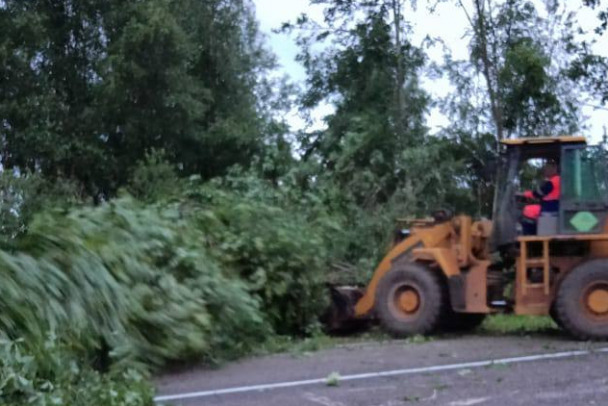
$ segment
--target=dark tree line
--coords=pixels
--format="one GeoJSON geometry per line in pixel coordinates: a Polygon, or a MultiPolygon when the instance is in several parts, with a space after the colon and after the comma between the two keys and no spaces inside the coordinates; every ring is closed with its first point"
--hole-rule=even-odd
{"type": "Polygon", "coordinates": [[[7,0],[0,5],[0,110],[1,158],[4,168],[18,168],[22,171],[40,172],[49,179],[64,178],[76,180],[87,196],[110,196],[125,183],[136,163],[153,149],[160,150],[186,174],[198,173],[207,178],[223,174],[230,165],[248,163],[252,155],[259,153],[268,134],[268,117],[262,114],[264,74],[273,64],[273,57],[266,51],[258,31],[252,3],[245,0],[228,1],[164,0],[129,1],[109,0],[7,0]]]}
{"type": "Polygon", "coordinates": [[[78,0],[6,0],[0,3],[0,157],[3,167],[21,173],[36,173],[48,181],[68,180],[77,187],[80,195],[102,200],[113,196],[136,175],[137,165],[152,154],[176,167],[180,176],[199,175],[204,179],[225,175],[232,167],[251,168],[276,187],[287,184],[283,178],[289,175],[302,191],[314,190],[335,210],[360,210],[371,215],[401,212],[421,214],[444,203],[479,215],[490,213],[496,141],[503,138],[574,133],[581,129],[580,108],[582,98],[601,104],[606,101],[606,58],[591,53],[591,44],[580,40],[580,32],[604,32],[606,11],[599,1],[584,1],[579,7],[593,7],[598,13],[597,27],[578,27],[564,5],[554,0],[540,4],[510,0],[443,1],[457,7],[468,22],[469,60],[455,60],[448,51],[442,64],[427,58],[427,44],[414,44],[408,20],[412,5],[423,8],[435,4],[397,0],[313,0],[325,10],[322,22],[305,16],[285,24],[282,30],[296,38],[301,51],[298,58],[307,72],[303,90],[269,79],[275,62],[257,28],[254,4],[249,0],[78,0]],[[335,107],[322,131],[291,133],[277,112],[290,106],[295,98],[303,114],[325,102],[335,107]],[[445,99],[432,97],[422,84],[424,79],[447,77],[453,87],[445,99]],[[439,106],[452,123],[437,134],[430,134],[426,115],[439,106]]]}

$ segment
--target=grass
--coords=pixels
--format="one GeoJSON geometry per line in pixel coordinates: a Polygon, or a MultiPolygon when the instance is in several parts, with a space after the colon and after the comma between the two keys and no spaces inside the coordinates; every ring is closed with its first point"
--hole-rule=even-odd
{"type": "Polygon", "coordinates": [[[524,335],[537,333],[537,334],[555,333],[560,330],[550,317],[546,316],[528,316],[510,315],[498,314],[487,317],[483,324],[478,330],[481,334],[485,333],[493,335],[507,335],[520,334],[524,335]]]}
{"type": "Polygon", "coordinates": [[[331,372],[326,379],[326,385],[334,387],[339,385],[340,379],[341,377],[339,373],[337,372],[331,372]]]}
{"type": "Polygon", "coordinates": [[[279,336],[271,337],[256,350],[254,354],[258,356],[280,353],[288,353],[297,356],[305,356],[309,353],[355,342],[358,338],[350,337],[334,337],[320,333],[308,337],[302,338],[295,338],[287,336],[279,336]]]}
{"type": "Polygon", "coordinates": [[[306,357],[317,351],[339,347],[350,347],[366,343],[402,342],[406,344],[421,344],[432,340],[434,338],[418,335],[402,339],[395,339],[377,327],[373,327],[368,330],[355,333],[349,335],[331,336],[318,331],[309,337],[297,338],[286,336],[277,336],[271,337],[258,347],[252,355],[255,356],[262,356],[276,354],[289,354],[295,357],[306,357]]]}
{"type": "MultiPolygon", "coordinates": [[[[275,336],[270,338],[254,352],[253,356],[262,356],[280,353],[289,354],[295,357],[306,357],[317,351],[339,347],[347,347],[370,342],[377,343],[395,342],[407,345],[418,345],[427,343],[436,339],[462,337],[464,340],[469,333],[465,332],[457,335],[451,333],[447,335],[425,336],[417,335],[402,339],[395,339],[377,327],[373,327],[366,331],[344,336],[329,336],[318,331],[306,338],[296,338],[285,336],[275,336]]],[[[490,336],[507,335],[556,334],[560,330],[550,317],[534,316],[523,316],[498,314],[487,317],[483,324],[474,332],[478,335],[486,335],[490,336]]]]}
{"type": "MultiPolygon", "coordinates": [[[[368,330],[345,336],[331,336],[324,334],[319,330],[313,332],[311,336],[303,338],[296,338],[285,336],[271,336],[250,355],[255,357],[276,354],[288,354],[295,358],[306,358],[318,351],[340,347],[355,351],[360,346],[369,343],[379,344],[386,343],[396,343],[408,346],[425,344],[435,340],[452,339],[465,339],[473,333],[477,336],[485,336],[518,335],[523,336],[536,335],[559,335],[560,330],[550,317],[532,316],[523,316],[499,314],[489,316],[479,328],[473,332],[439,334],[432,336],[425,336],[417,335],[402,339],[395,339],[378,327],[372,327],[368,330]]],[[[449,353],[439,353],[439,357],[450,357],[449,353]]],[[[546,349],[551,349],[551,343],[546,343],[546,349]]],[[[179,364],[174,367],[178,369],[184,365],[179,364]]],[[[495,365],[494,368],[502,368],[502,365],[495,365]]],[[[220,367],[222,363],[213,366],[220,367]]]]}

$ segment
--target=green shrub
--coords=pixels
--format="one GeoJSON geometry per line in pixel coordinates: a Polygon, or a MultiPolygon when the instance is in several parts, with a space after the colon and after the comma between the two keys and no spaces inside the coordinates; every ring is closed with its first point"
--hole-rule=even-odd
{"type": "Polygon", "coordinates": [[[150,406],[154,405],[152,388],[146,381],[144,376],[135,370],[113,371],[106,374],[101,374],[82,362],[76,355],[75,351],[52,337],[40,343],[20,340],[16,341],[0,340],[0,405],[21,406],[25,405],[40,406],[52,405],[65,406],[79,405],[96,406],[150,406]]]}
{"type": "Polygon", "coordinates": [[[207,236],[182,216],[176,205],[144,206],[129,199],[120,199],[99,207],[76,209],[67,213],[49,212],[36,218],[26,238],[21,241],[19,254],[0,252],[0,308],[0,330],[12,337],[42,337],[48,329],[56,331],[66,328],[78,335],[78,340],[91,349],[99,348],[102,343],[110,347],[114,361],[139,361],[153,365],[160,365],[169,360],[187,360],[194,357],[212,360],[247,351],[267,334],[258,302],[249,293],[245,283],[223,271],[205,249],[207,236]]]}
{"type": "Polygon", "coordinates": [[[178,177],[176,167],[169,163],[165,150],[152,150],[146,154],[144,159],[135,166],[126,189],[130,194],[143,201],[155,201],[171,195],[177,192],[181,182],[178,177]]]}
{"type": "Polygon", "coordinates": [[[160,366],[171,361],[198,360],[213,362],[247,353],[271,335],[306,335],[318,330],[318,319],[326,306],[326,284],[331,258],[339,228],[312,198],[304,196],[299,200],[289,194],[289,187],[280,191],[257,179],[243,177],[204,184],[192,179],[185,189],[155,203],[144,204],[126,196],[98,206],[46,211],[35,217],[26,235],[17,240],[14,251],[0,251],[0,333],[12,339],[22,338],[41,340],[51,331],[57,332],[88,354],[95,354],[102,364],[160,366]]]}
{"type": "Polygon", "coordinates": [[[34,214],[42,210],[46,207],[66,206],[79,202],[80,198],[77,188],[74,183],[64,179],[58,179],[53,181],[46,179],[35,173],[24,173],[18,174],[8,170],[2,170],[0,174],[0,238],[5,241],[9,241],[25,232],[28,224],[34,214]]]}
{"type": "Polygon", "coordinates": [[[291,211],[280,207],[275,199],[265,196],[234,192],[227,193],[218,188],[204,187],[200,192],[198,202],[207,209],[190,214],[209,238],[210,254],[248,284],[250,291],[261,300],[263,310],[274,331],[279,334],[304,334],[315,328],[320,314],[325,310],[327,293],[325,283],[327,279],[329,253],[321,224],[307,218],[306,212],[294,206],[291,211]]]}
{"type": "Polygon", "coordinates": [[[537,316],[515,315],[496,314],[487,318],[482,325],[481,330],[492,334],[498,334],[502,335],[507,334],[518,334],[523,335],[531,333],[544,333],[552,331],[557,331],[558,328],[554,321],[548,316],[543,317],[537,316]]]}

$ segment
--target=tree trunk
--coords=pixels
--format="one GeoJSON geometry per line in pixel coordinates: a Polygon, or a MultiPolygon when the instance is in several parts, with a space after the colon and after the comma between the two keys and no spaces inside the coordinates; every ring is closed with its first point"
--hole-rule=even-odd
{"type": "Polygon", "coordinates": [[[499,91],[497,84],[498,80],[494,66],[489,56],[488,49],[488,42],[487,25],[485,11],[483,5],[484,0],[474,0],[476,11],[476,18],[474,30],[478,38],[480,57],[482,64],[482,70],[487,86],[488,94],[490,101],[493,120],[496,128],[496,136],[498,142],[504,138],[502,122],[503,118],[502,109],[499,98],[497,96],[499,91]]]}
{"type": "Polygon", "coordinates": [[[395,117],[397,137],[403,137],[404,131],[404,119],[403,115],[405,106],[404,89],[405,76],[404,71],[403,64],[401,36],[401,20],[402,16],[401,7],[401,0],[391,0],[394,17],[395,43],[395,52],[397,60],[396,75],[396,86],[395,91],[396,113],[395,117]]]}

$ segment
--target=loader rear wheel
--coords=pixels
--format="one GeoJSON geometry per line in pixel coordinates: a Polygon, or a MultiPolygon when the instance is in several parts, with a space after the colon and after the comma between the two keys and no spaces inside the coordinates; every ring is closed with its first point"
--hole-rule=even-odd
{"type": "Polygon", "coordinates": [[[549,311],[550,316],[557,326],[562,329],[565,329],[564,325],[557,312],[555,303],[553,304],[550,309],[550,313],[549,311]]]}
{"type": "Polygon", "coordinates": [[[376,294],[375,307],[379,320],[385,329],[391,334],[398,337],[420,334],[427,334],[436,330],[445,308],[444,290],[438,273],[434,273],[419,264],[402,264],[391,270],[380,280],[376,294]]]}
{"type": "Polygon", "coordinates": [[[557,318],[568,332],[581,339],[594,339],[603,340],[608,339],[608,260],[594,260],[583,264],[572,271],[566,276],[559,289],[555,304],[555,310],[557,318]]]}

